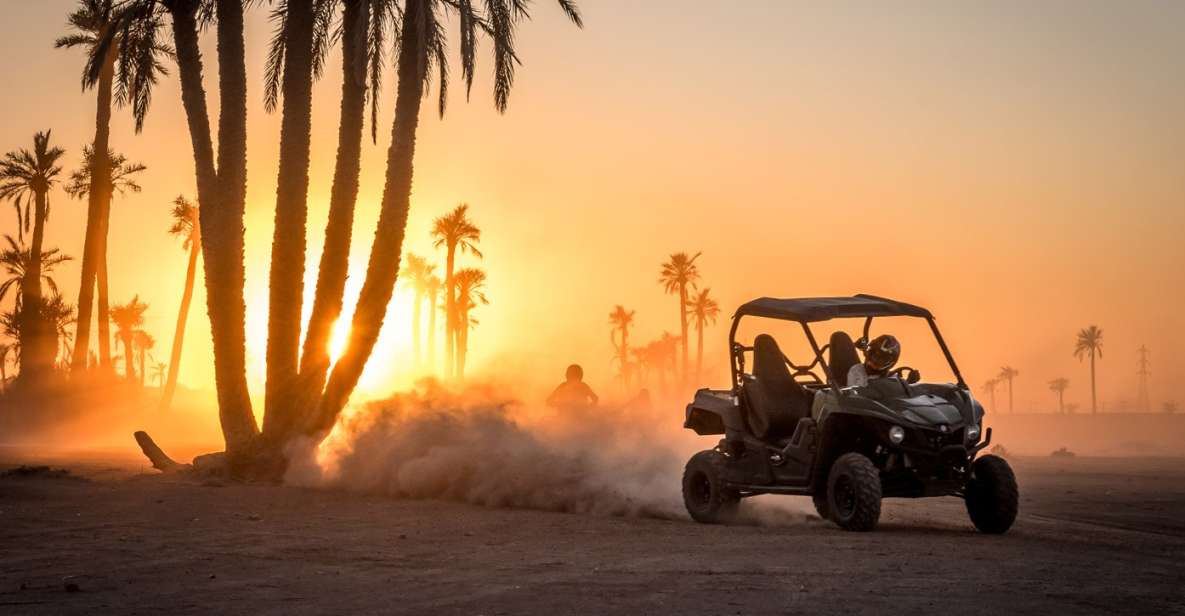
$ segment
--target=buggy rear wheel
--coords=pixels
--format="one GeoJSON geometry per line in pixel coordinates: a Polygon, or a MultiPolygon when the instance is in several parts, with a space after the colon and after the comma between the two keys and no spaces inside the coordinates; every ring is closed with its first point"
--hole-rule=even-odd
{"type": "Polygon", "coordinates": [[[830,520],[830,513],[828,497],[825,491],[812,495],[812,501],[815,509],[820,518],[824,520],[830,520]]]}
{"type": "Polygon", "coordinates": [[[683,477],[682,488],[685,506],[691,517],[697,522],[713,524],[729,521],[735,514],[739,505],[740,495],[725,486],[723,478],[723,468],[727,458],[719,452],[710,450],[697,453],[687,463],[683,477]]]}
{"type": "Polygon", "coordinates": [[[972,475],[965,488],[965,503],[971,521],[980,532],[987,534],[1001,534],[1007,531],[1014,522],[1018,512],[1019,492],[1014,473],[1006,460],[994,455],[986,455],[976,460],[972,466],[972,475]]]}
{"type": "Polygon", "coordinates": [[[827,487],[827,502],[831,520],[846,531],[872,531],[878,523],[881,508],[882,488],[878,469],[868,458],[861,454],[852,452],[839,457],[831,467],[827,487]]]}

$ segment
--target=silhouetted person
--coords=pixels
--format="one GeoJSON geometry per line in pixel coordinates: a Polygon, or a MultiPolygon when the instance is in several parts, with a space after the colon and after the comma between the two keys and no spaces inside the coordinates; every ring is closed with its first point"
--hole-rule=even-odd
{"type": "Polygon", "coordinates": [[[547,400],[548,406],[560,410],[581,409],[596,405],[600,401],[598,397],[587,384],[583,382],[583,368],[576,364],[571,364],[566,371],[566,381],[557,386],[547,400]]]}
{"type": "Polygon", "coordinates": [[[865,359],[863,363],[852,366],[847,375],[847,386],[866,386],[870,379],[884,377],[897,362],[900,356],[901,346],[897,339],[891,335],[881,335],[869,342],[865,350],[865,359]]]}

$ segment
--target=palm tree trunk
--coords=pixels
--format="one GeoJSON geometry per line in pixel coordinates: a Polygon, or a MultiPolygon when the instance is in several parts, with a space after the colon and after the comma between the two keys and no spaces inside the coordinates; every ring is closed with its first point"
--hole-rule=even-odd
{"type": "Polygon", "coordinates": [[[680,319],[682,339],[682,380],[686,382],[688,371],[688,333],[689,329],[687,319],[687,299],[686,284],[680,284],[680,319]]]}
{"type": "Polygon", "coordinates": [[[415,364],[417,368],[422,365],[421,346],[421,331],[422,315],[421,306],[423,302],[423,292],[417,288],[415,295],[413,313],[413,353],[415,364]]]}
{"type": "Polygon", "coordinates": [[[204,269],[206,273],[207,303],[214,346],[214,364],[220,421],[228,452],[232,457],[249,447],[258,432],[249,397],[245,368],[245,303],[243,297],[243,215],[245,203],[246,159],[246,79],[244,62],[242,5],[239,0],[219,0],[217,25],[221,107],[219,132],[221,177],[215,170],[209,117],[202,80],[202,63],[199,49],[194,5],[172,6],[174,42],[183,102],[194,152],[204,269]]]}
{"type": "Polygon", "coordinates": [[[293,399],[298,383],[299,359],[306,248],[307,201],[311,136],[313,0],[286,0],[285,49],[282,88],[283,92],[279,163],[269,289],[269,313],[266,364],[267,371],[263,433],[272,443],[285,440],[299,410],[293,399]]]}
{"type": "Polygon", "coordinates": [[[1009,402],[1009,410],[1010,414],[1014,414],[1014,409],[1013,386],[1013,381],[1011,377],[1008,380],[1009,402]]]}
{"type": "Polygon", "coordinates": [[[96,276],[97,298],[97,325],[100,366],[111,374],[114,369],[111,356],[110,305],[108,283],[108,268],[106,252],[109,222],[106,218],[107,213],[105,209],[100,222],[98,242],[97,269],[96,276]]]}
{"type": "Polygon", "coordinates": [[[1097,397],[1095,363],[1095,353],[1094,349],[1091,349],[1091,361],[1090,365],[1091,375],[1091,386],[1092,408],[1092,415],[1097,414],[1097,397]]]}
{"type": "Polygon", "coordinates": [[[168,368],[168,373],[158,410],[163,411],[168,410],[175,392],[177,381],[185,331],[195,283],[198,256],[200,252],[200,236],[191,238],[186,280],[174,334],[168,368]]]}
{"type": "Polygon", "coordinates": [[[142,388],[145,384],[146,370],[145,371],[146,363],[146,351],[144,347],[141,347],[138,354],[139,366],[138,382],[142,388]]]}
{"type": "Polygon", "coordinates": [[[703,349],[703,339],[704,321],[697,319],[696,325],[697,333],[697,346],[696,369],[696,379],[698,383],[701,379],[702,375],[703,349]]]}
{"type": "Polygon", "coordinates": [[[455,303],[455,284],[454,273],[456,244],[450,243],[447,247],[445,289],[446,296],[445,303],[446,320],[445,325],[445,349],[446,353],[445,360],[445,378],[452,378],[455,374],[455,334],[456,328],[455,303]]]}
{"type": "Polygon", "coordinates": [[[458,316],[458,321],[457,336],[458,340],[457,349],[457,378],[460,382],[464,380],[467,355],[467,347],[469,326],[467,310],[466,312],[458,316]]]}
{"type": "MultiPolygon", "coordinates": [[[[110,163],[108,158],[113,76],[117,49],[113,45],[101,69],[97,86],[97,101],[95,134],[92,146],[93,154],[91,163],[87,218],[81,269],[81,283],[78,300],[75,342],[71,360],[71,371],[76,373],[86,369],[99,254],[99,235],[104,226],[103,217],[110,204],[110,163]]],[[[100,319],[104,313],[100,310],[100,319]]]]}
{"type": "Polygon", "coordinates": [[[48,326],[45,322],[41,309],[42,301],[41,274],[42,274],[41,255],[43,250],[45,221],[48,208],[48,196],[44,191],[34,193],[34,220],[29,259],[21,290],[22,307],[21,311],[19,337],[22,351],[20,356],[21,370],[19,379],[36,382],[52,367],[52,354],[47,355],[46,343],[48,326]]]}
{"type": "Polygon", "coordinates": [[[363,0],[345,0],[342,29],[343,78],[337,153],[324,244],[320,259],[314,302],[305,337],[300,369],[301,378],[312,400],[323,389],[330,361],[329,345],[333,327],[341,314],[348,271],[354,215],[359,184],[360,160],[367,86],[363,77],[367,63],[366,46],[359,43],[364,39],[369,28],[369,3],[363,0]]]}
{"type": "Polygon", "coordinates": [[[356,385],[377,339],[396,281],[410,203],[416,131],[423,94],[423,80],[427,60],[426,45],[420,34],[428,20],[422,0],[409,0],[405,5],[397,64],[398,70],[398,83],[391,143],[388,151],[386,175],[380,213],[372,246],[366,275],[352,323],[350,340],[346,350],[334,366],[312,422],[308,428],[312,434],[325,434],[332,426],[356,385]]]}
{"type": "Polygon", "coordinates": [[[136,382],[136,375],[134,366],[135,362],[131,335],[121,336],[125,351],[125,378],[131,382],[136,382]]]}
{"type": "Polygon", "coordinates": [[[1064,399],[1064,390],[1058,390],[1059,410],[1059,414],[1065,414],[1064,399]]]}
{"type": "Polygon", "coordinates": [[[434,373],[436,369],[436,343],[435,345],[437,302],[437,293],[430,293],[429,296],[430,303],[428,333],[428,369],[430,373],[434,373]]]}

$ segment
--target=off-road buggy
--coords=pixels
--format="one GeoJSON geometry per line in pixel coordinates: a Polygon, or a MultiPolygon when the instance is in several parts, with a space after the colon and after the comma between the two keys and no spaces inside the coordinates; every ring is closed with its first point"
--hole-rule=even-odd
{"type": "Polygon", "coordinates": [[[695,454],[686,466],[682,484],[685,504],[692,518],[705,524],[726,521],[736,510],[741,499],[762,494],[811,496],[818,514],[847,530],[871,531],[879,520],[882,497],[956,496],[964,499],[973,526],[985,533],[1005,533],[1014,522],[1018,508],[1018,488],[1011,468],[1002,457],[977,454],[991,443],[991,428],[981,435],[984,408],[973,397],[928,309],[869,295],[792,299],[758,298],[737,308],[729,334],[732,388],[723,390],[700,389],[687,407],[684,427],[703,435],[724,435],[715,448],[695,454]],[[926,320],[957,383],[920,383],[920,372],[904,365],[861,386],[848,386],[849,369],[861,361],[859,351],[867,347],[872,320],[882,317],[914,317],[926,320]],[[749,347],[737,341],[738,325],[746,318],[775,319],[799,324],[815,357],[809,363],[797,364],[784,355],[772,335],[757,334],[749,347]],[[809,324],[843,318],[863,319],[863,334],[855,341],[841,328],[820,348],[809,324]]]}

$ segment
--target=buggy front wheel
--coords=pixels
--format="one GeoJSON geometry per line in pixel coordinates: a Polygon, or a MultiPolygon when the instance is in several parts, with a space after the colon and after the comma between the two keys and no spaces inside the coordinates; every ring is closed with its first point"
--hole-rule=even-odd
{"type": "Polygon", "coordinates": [[[738,508],[740,497],[735,491],[726,487],[723,478],[723,468],[727,459],[722,453],[710,450],[696,453],[686,465],[682,483],[682,491],[686,508],[691,517],[698,522],[712,524],[726,522],[734,516],[738,508]]]}
{"type": "Polygon", "coordinates": [[[846,531],[872,531],[878,523],[881,510],[882,488],[878,469],[865,455],[853,452],[841,456],[835,461],[830,470],[827,487],[827,502],[831,520],[846,531]]]}
{"type": "Polygon", "coordinates": [[[1017,517],[1019,493],[1015,476],[1008,462],[996,455],[986,455],[973,462],[971,477],[965,488],[965,503],[971,521],[980,532],[987,534],[1001,534],[1009,530],[1017,517]]]}

